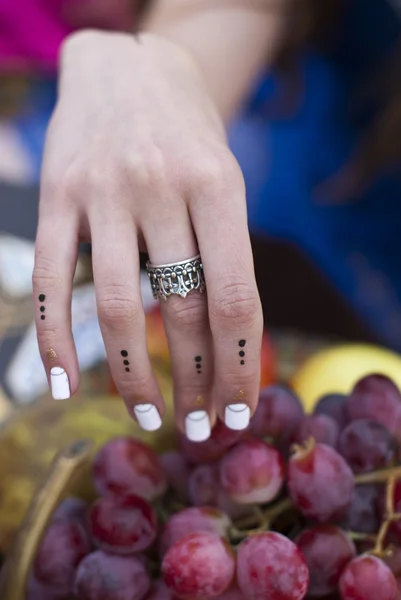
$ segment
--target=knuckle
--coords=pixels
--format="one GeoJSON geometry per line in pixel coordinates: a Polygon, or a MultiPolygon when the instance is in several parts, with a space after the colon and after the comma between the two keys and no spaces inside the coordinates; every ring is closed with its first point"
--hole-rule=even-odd
{"type": "Polygon", "coordinates": [[[205,300],[198,294],[190,294],[183,302],[181,298],[173,297],[169,299],[169,318],[173,327],[184,328],[191,331],[198,331],[204,327],[207,319],[207,306],[205,300]]]}
{"type": "Polygon", "coordinates": [[[214,186],[222,181],[224,176],[224,167],[222,162],[216,157],[206,152],[189,170],[189,175],[193,184],[201,188],[214,186]]]}
{"type": "Polygon", "coordinates": [[[36,259],[32,277],[34,290],[47,290],[57,288],[61,283],[61,279],[56,261],[45,255],[37,246],[36,253],[36,259]]]}
{"type": "Polygon", "coordinates": [[[216,150],[216,149],[203,151],[200,157],[189,170],[189,175],[191,179],[191,183],[199,189],[207,191],[213,189],[214,192],[220,188],[225,190],[244,185],[243,178],[239,165],[234,157],[228,149],[225,148],[216,150]]]}
{"type": "Polygon", "coordinates": [[[244,180],[243,176],[242,171],[236,159],[232,153],[228,150],[224,150],[224,151],[220,153],[220,162],[222,167],[223,175],[223,181],[230,185],[230,186],[244,184],[244,180]]]}
{"type": "Polygon", "coordinates": [[[48,187],[51,189],[58,189],[57,196],[67,198],[79,197],[82,192],[83,187],[85,183],[86,175],[85,170],[78,161],[77,161],[70,164],[62,173],[57,176],[55,174],[48,182],[48,187]]]}
{"type": "Polygon", "coordinates": [[[130,182],[134,181],[135,185],[148,188],[149,187],[156,188],[161,187],[167,178],[166,175],[167,169],[165,155],[156,145],[147,144],[136,152],[127,153],[124,160],[124,170],[127,178],[130,182]]]}
{"type": "MultiPolygon", "coordinates": [[[[222,373],[221,378],[221,384],[225,387],[230,390],[236,390],[244,388],[248,390],[257,389],[260,378],[258,365],[255,363],[252,367],[247,369],[246,373],[242,372],[239,369],[235,372],[227,370],[222,373]]],[[[257,394],[254,395],[257,397],[257,394]]]]}
{"type": "Polygon", "coordinates": [[[123,375],[116,379],[117,386],[120,393],[124,398],[140,397],[145,399],[150,397],[149,391],[151,386],[151,375],[142,375],[137,372],[123,375]]]}
{"type": "Polygon", "coordinates": [[[184,403],[188,401],[188,398],[194,397],[201,396],[207,397],[209,389],[204,382],[191,378],[186,379],[178,380],[177,391],[177,399],[182,399],[184,403]]]}
{"type": "Polygon", "coordinates": [[[255,320],[259,315],[261,311],[260,299],[256,289],[247,284],[235,283],[227,283],[217,290],[212,298],[211,305],[211,318],[224,326],[231,324],[238,329],[238,326],[246,327],[254,324],[255,320]]]}
{"type": "Polygon", "coordinates": [[[80,153],[68,166],[59,177],[57,184],[63,198],[68,199],[72,198],[79,199],[84,195],[91,197],[101,197],[118,188],[115,182],[117,176],[117,172],[112,161],[107,162],[104,156],[99,152],[92,152],[88,149],[86,153],[80,153]]]}
{"type": "Polygon", "coordinates": [[[117,285],[109,286],[103,288],[98,297],[98,312],[99,318],[104,326],[114,328],[121,324],[125,327],[128,322],[133,322],[139,320],[143,312],[141,303],[129,293],[127,289],[117,285]]]}
{"type": "Polygon", "coordinates": [[[65,333],[54,324],[52,324],[47,320],[43,320],[45,321],[40,321],[40,327],[37,328],[37,338],[39,347],[43,349],[47,348],[53,344],[56,340],[60,340],[65,339],[65,333]]]}
{"type": "MultiPolygon", "coordinates": [[[[113,197],[112,191],[120,189],[121,185],[116,185],[117,171],[112,160],[105,165],[105,156],[98,157],[95,153],[93,156],[82,160],[81,166],[77,167],[78,171],[78,180],[77,182],[80,187],[82,194],[82,187],[95,197],[96,196],[104,197],[105,195],[113,197]]],[[[72,185],[75,183],[73,178],[72,185]]],[[[72,192],[76,188],[72,188],[72,192]]]]}

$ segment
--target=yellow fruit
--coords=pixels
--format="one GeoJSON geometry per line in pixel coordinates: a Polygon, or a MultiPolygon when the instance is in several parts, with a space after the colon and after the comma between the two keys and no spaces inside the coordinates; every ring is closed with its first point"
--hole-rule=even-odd
{"type": "Polygon", "coordinates": [[[361,377],[373,373],[378,373],[389,376],[401,389],[401,356],[395,353],[378,346],[363,344],[347,344],[332,347],[315,354],[303,364],[292,379],[291,384],[302,400],[307,412],[311,412],[317,401],[322,395],[335,392],[348,394],[355,384],[361,377]]]}

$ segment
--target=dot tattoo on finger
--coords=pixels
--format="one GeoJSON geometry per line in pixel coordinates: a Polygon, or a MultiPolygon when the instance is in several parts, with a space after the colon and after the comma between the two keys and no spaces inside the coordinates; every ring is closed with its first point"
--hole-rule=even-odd
{"type": "Polygon", "coordinates": [[[239,339],[238,345],[241,349],[239,352],[239,355],[241,359],[240,362],[241,366],[245,364],[244,356],[245,358],[245,352],[243,349],[244,348],[246,344],[246,340],[245,339],[241,339],[240,341],[239,339]]]}
{"type": "Polygon", "coordinates": [[[122,350],[121,352],[121,356],[124,357],[123,363],[125,366],[125,370],[126,372],[130,372],[130,369],[128,365],[130,364],[126,357],[128,356],[128,352],[126,350],[122,350]]]}
{"type": "Polygon", "coordinates": [[[45,307],[43,304],[46,298],[45,294],[40,294],[38,297],[39,300],[42,304],[39,309],[42,314],[41,315],[41,320],[45,320],[45,315],[43,314],[45,311],[45,307]]]}
{"type": "Polygon", "coordinates": [[[197,372],[199,374],[203,373],[202,372],[201,370],[202,366],[201,361],[202,363],[202,358],[199,354],[197,357],[196,355],[194,360],[195,360],[197,372]]]}

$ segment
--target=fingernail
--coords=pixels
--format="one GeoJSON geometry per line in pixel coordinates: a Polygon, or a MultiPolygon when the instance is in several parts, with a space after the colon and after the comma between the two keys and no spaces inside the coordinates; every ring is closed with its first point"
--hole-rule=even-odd
{"type": "Polygon", "coordinates": [[[155,431],[159,429],[162,425],[162,421],[159,413],[155,406],[151,404],[139,404],[134,407],[134,412],[137,419],[138,423],[143,430],[148,431],[155,431]]]}
{"type": "Polygon", "coordinates": [[[250,418],[250,407],[246,404],[238,403],[236,404],[232,404],[227,406],[225,410],[225,423],[227,427],[233,430],[241,430],[246,429],[249,424],[250,418]]]}
{"type": "Polygon", "coordinates": [[[50,369],[51,381],[51,388],[53,399],[58,400],[64,400],[70,398],[70,391],[69,380],[67,374],[63,368],[59,367],[54,367],[50,369]]]}
{"type": "Polygon", "coordinates": [[[185,420],[186,437],[191,441],[198,442],[207,440],[211,434],[211,429],[209,417],[206,411],[198,410],[199,411],[194,411],[188,414],[185,420]]]}

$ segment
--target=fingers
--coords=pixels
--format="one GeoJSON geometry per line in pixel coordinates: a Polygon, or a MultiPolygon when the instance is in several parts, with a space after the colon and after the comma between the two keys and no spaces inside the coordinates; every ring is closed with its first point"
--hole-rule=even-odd
{"type": "Polygon", "coordinates": [[[33,289],[39,350],[47,373],[53,398],[57,400],[67,399],[77,390],[79,381],[79,367],[71,329],[71,304],[73,280],[77,261],[78,239],[78,220],[71,214],[50,216],[48,212],[47,217],[40,217],[36,242],[35,263],[33,277],[33,289]]]}
{"type": "Polygon", "coordinates": [[[213,341],[215,371],[212,398],[219,415],[229,428],[241,430],[246,428],[257,404],[260,378],[260,357],[263,328],[263,316],[254,273],[253,260],[247,222],[244,184],[239,169],[233,159],[228,158],[204,180],[190,206],[190,213],[197,236],[203,263],[207,289],[209,318],[213,341]]]}
{"type": "Polygon", "coordinates": [[[147,350],[145,318],[140,290],[140,270],[137,238],[132,218],[116,213],[106,214],[99,211],[89,216],[92,235],[92,251],[93,271],[100,325],[112,374],[117,387],[127,406],[130,415],[135,418],[143,429],[151,432],[161,427],[164,405],[158,385],[153,374],[147,350]]]}
{"type": "MultiPolygon", "coordinates": [[[[170,296],[166,302],[161,301],[161,309],[170,350],[174,387],[175,410],[177,425],[191,441],[203,441],[209,438],[215,417],[211,395],[213,375],[213,348],[208,319],[206,297],[198,292],[192,292],[185,298],[170,296]]],[[[185,205],[178,203],[171,207],[171,222],[168,215],[164,215],[164,221],[157,230],[161,232],[156,238],[144,222],[142,227],[148,250],[151,263],[155,265],[184,261],[195,256],[199,252],[185,205]]],[[[155,228],[157,224],[153,222],[151,227],[155,228]]]]}

